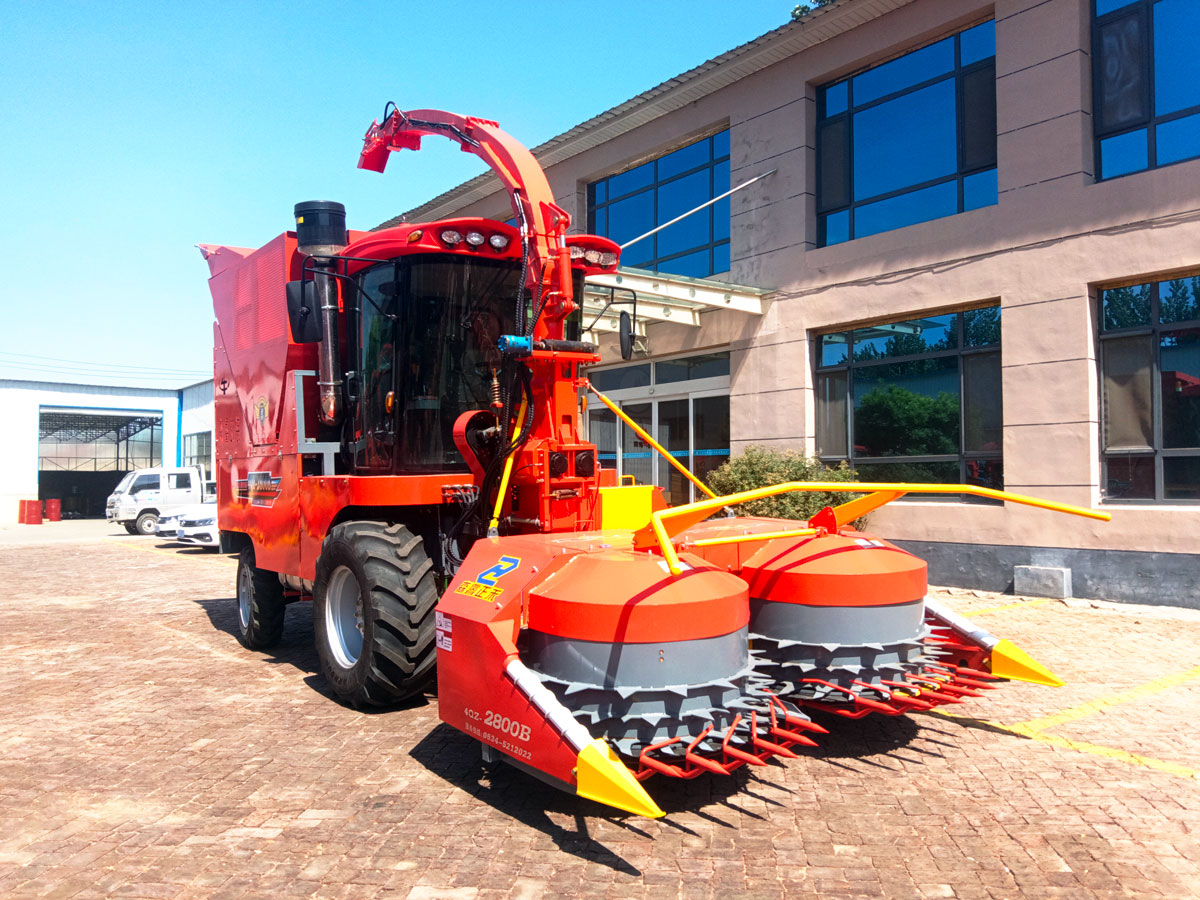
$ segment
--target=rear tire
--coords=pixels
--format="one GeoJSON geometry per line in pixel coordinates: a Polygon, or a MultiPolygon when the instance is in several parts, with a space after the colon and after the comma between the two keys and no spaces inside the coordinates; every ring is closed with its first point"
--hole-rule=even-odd
{"type": "Polygon", "coordinates": [[[238,639],[249,650],[262,650],[275,646],[281,640],[284,626],[285,603],[282,586],[276,573],[256,568],[253,546],[244,547],[239,556],[237,575],[238,624],[238,639]]]}
{"type": "Polygon", "coordinates": [[[145,536],[154,535],[156,532],[158,521],[158,517],[155,513],[146,512],[138,516],[134,528],[134,533],[140,534],[145,536]]]}
{"type": "Polygon", "coordinates": [[[338,524],[326,538],[316,573],[313,614],[316,643],[323,673],[340,699],[354,706],[391,704],[422,692],[432,679],[436,657],[433,609],[438,599],[435,574],[421,538],[402,526],[370,521],[355,521],[338,524]]]}

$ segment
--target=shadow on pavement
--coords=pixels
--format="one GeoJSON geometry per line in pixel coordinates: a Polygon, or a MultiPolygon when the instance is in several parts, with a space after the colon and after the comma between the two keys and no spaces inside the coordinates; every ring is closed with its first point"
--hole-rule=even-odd
{"type": "Polygon", "coordinates": [[[642,835],[647,833],[637,824],[643,820],[616,812],[602,805],[573,796],[541,782],[532,776],[502,763],[485,766],[481,759],[479,742],[444,723],[439,725],[410,750],[410,755],[432,773],[504,814],[546,835],[564,852],[623,873],[638,876],[642,871],[589,835],[589,819],[602,819],[642,835]],[[551,813],[574,818],[575,829],[564,828],[550,817],[551,813]]]}
{"type": "MultiPolygon", "coordinates": [[[[316,683],[309,679],[304,680],[325,696],[333,697],[320,673],[320,669],[313,638],[311,604],[303,601],[287,605],[283,635],[279,645],[259,654],[265,663],[280,665],[290,665],[315,679],[316,683]]],[[[195,601],[206,613],[214,629],[226,633],[232,645],[240,647],[237,635],[237,601],[235,597],[204,599],[195,601]]],[[[208,553],[200,548],[199,553],[208,553]]]]}

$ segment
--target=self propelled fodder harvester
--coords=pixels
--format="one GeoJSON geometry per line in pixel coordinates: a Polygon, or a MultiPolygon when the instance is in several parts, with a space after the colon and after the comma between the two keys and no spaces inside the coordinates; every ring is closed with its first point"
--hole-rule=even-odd
{"type": "MultiPolygon", "coordinates": [[[[656,487],[620,485],[579,431],[580,396],[589,386],[579,367],[599,361],[595,346],[580,340],[582,278],[616,269],[620,248],[601,236],[567,234],[570,216],[557,206],[535,157],[493,122],[430,110],[404,112],[391,107],[367,132],[358,166],[382,172],[393,149],[419,149],[422,136],[444,136],[487,161],[509,193],[515,226],[477,217],[403,224],[373,232],[347,232],[341,204],[314,201],[296,206],[296,228],[256,250],[204,245],[215,309],[215,398],[219,520],[223,548],[240,552],[237,583],[239,637],[251,649],[269,648],[280,640],[286,603],[311,598],[320,665],[335,694],[351,705],[389,704],[424,690],[435,674],[441,719],[482,742],[485,757],[502,759],[568,791],[641,815],[663,814],[641,784],[650,776],[690,778],[792,756],[826,731],[805,712],[820,708],[838,716],[895,715],[961,701],[1007,677],[1055,685],[1055,677],[1013,646],[926,600],[926,563],[849,525],[864,514],[912,490],[974,494],[1099,518],[1102,514],[966,485],[790,484],[719,498],[693,478],[710,500],[667,509],[656,487]],[[728,507],[766,494],[807,490],[860,491],[864,496],[799,522],[734,516],[728,507]]],[[[651,445],[654,439],[613,407],[651,445]]]]}

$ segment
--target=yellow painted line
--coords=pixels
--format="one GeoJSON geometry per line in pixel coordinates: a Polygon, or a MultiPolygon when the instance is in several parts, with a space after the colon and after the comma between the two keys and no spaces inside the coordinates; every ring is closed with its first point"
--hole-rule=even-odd
{"type": "Polygon", "coordinates": [[[1011,727],[1040,732],[1101,712],[1108,708],[1155,694],[1200,677],[1200,665],[1187,670],[1153,680],[1135,688],[1092,700],[1054,715],[1021,723],[1011,727]]]}
{"type": "Polygon", "coordinates": [[[982,725],[1028,739],[1059,747],[1153,769],[1184,778],[1200,778],[1200,772],[1182,765],[1139,755],[1122,750],[1069,739],[1043,733],[1022,725],[1010,726],[995,722],[958,715],[938,709],[929,711],[946,718],[982,725]]]}
{"type": "Polygon", "coordinates": [[[1006,611],[1037,606],[1052,602],[1052,598],[1040,598],[1020,601],[1004,605],[976,610],[964,610],[963,614],[967,616],[973,616],[984,615],[1006,611]]]}

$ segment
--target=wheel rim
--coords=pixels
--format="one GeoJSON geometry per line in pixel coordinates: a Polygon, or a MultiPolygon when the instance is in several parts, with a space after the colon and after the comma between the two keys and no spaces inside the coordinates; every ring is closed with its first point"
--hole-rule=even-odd
{"type": "Polygon", "coordinates": [[[250,622],[251,590],[251,573],[248,566],[242,565],[239,569],[237,581],[237,595],[240,626],[244,634],[248,630],[250,622]]]}
{"type": "Polygon", "coordinates": [[[357,579],[349,568],[340,565],[331,575],[326,594],[325,616],[329,647],[338,665],[348,669],[356,664],[362,652],[363,642],[363,624],[362,599],[357,579]]]}
{"type": "Polygon", "coordinates": [[[157,526],[157,520],[146,518],[139,521],[141,533],[147,535],[154,534],[157,526]]]}

